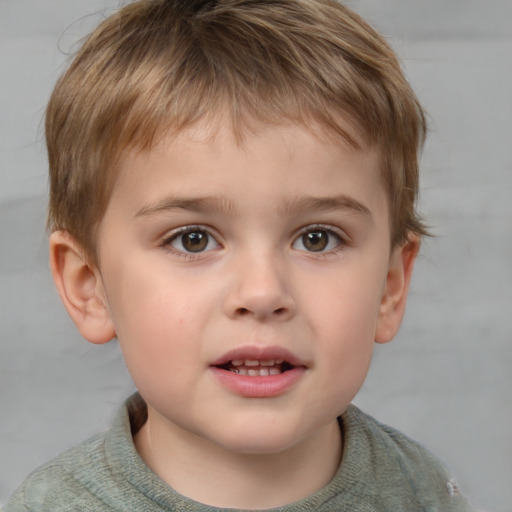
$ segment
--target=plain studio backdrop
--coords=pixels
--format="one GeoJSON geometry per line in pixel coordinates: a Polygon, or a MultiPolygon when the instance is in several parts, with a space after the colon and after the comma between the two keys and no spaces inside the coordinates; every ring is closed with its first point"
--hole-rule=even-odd
{"type": "MultiPolygon", "coordinates": [[[[421,209],[438,237],[425,241],[416,269],[406,318],[398,337],[390,345],[378,346],[370,374],[355,402],[366,411],[423,443],[451,467],[464,491],[485,510],[512,511],[512,61],[512,0],[353,0],[348,3],[384,34],[400,56],[410,81],[429,114],[430,134],[422,160],[421,209]]],[[[42,121],[45,105],[54,84],[80,39],[119,4],[117,0],[0,0],[0,280],[0,505],[29,472],[64,449],[107,427],[120,402],[133,390],[116,342],[96,347],[82,340],[67,316],[54,289],[47,264],[47,241],[44,231],[47,183],[42,121]]]]}

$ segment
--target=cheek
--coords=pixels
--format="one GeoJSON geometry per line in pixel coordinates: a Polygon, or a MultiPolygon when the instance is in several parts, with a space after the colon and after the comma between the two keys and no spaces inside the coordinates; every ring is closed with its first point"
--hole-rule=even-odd
{"type": "Polygon", "coordinates": [[[375,304],[371,302],[363,304],[354,296],[354,301],[339,303],[337,308],[332,302],[330,308],[324,308],[323,316],[324,322],[317,324],[318,338],[323,343],[322,348],[324,360],[328,368],[327,373],[337,379],[341,379],[345,386],[351,382],[362,382],[370,363],[374,347],[376,323],[375,304]]]}
{"type": "Polygon", "coordinates": [[[322,287],[316,288],[315,300],[311,301],[310,320],[313,338],[320,353],[322,378],[328,382],[324,388],[330,396],[325,398],[339,404],[348,403],[358,391],[364,380],[369,368],[373,352],[378,314],[381,297],[381,291],[376,276],[371,272],[366,275],[362,272],[357,275],[353,272],[347,272],[333,280],[336,284],[325,282],[322,287]]]}
{"type": "Polygon", "coordinates": [[[154,267],[152,272],[150,269],[132,271],[128,268],[118,268],[111,273],[110,286],[107,291],[111,314],[116,330],[118,339],[129,370],[135,381],[150,378],[155,375],[179,376],[183,377],[184,371],[190,361],[196,361],[199,357],[199,340],[203,321],[206,316],[205,294],[198,295],[195,288],[177,279],[154,267]]]}
{"type": "Polygon", "coordinates": [[[197,377],[193,370],[200,366],[201,356],[197,340],[200,336],[185,307],[171,295],[162,294],[159,298],[152,301],[141,298],[139,307],[128,307],[123,310],[127,315],[118,336],[120,347],[128,370],[137,388],[144,397],[151,397],[152,401],[172,399],[178,408],[185,405],[183,401],[188,396],[181,390],[190,388],[197,377]]]}
{"type": "Polygon", "coordinates": [[[381,276],[365,275],[356,275],[350,272],[345,272],[334,278],[319,284],[311,294],[310,302],[311,306],[310,318],[326,335],[328,339],[336,340],[341,337],[349,344],[351,339],[355,344],[363,340],[374,341],[375,332],[382,294],[380,283],[381,276]]]}

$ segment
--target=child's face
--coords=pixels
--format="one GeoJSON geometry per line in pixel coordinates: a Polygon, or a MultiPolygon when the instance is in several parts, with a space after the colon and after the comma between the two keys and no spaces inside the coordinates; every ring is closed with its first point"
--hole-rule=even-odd
{"type": "Polygon", "coordinates": [[[346,408],[363,383],[370,363],[374,341],[389,341],[400,324],[402,309],[395,304],[404,298],[410,273],[403,248],[390,253],[390,233],[387,197],[381,181],[377,153],[357,151],[343,144],[320,139],[297,125],[264,128],[238,146],[228,130],[221,130],[210,140],[198,127],[163,142],[149,152],[126,156],[99,233],[98,245],[99,267],[107,308],[132,377],[149,407],[149,417],[176,432],[191,432],[233,451],[263,453],[283,450],[322,431],[346,408]]]}

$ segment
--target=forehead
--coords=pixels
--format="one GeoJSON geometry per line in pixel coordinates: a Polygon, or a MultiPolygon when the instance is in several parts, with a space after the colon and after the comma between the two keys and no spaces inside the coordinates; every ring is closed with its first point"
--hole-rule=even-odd
{"type": "Polygon", "coordinates": [[[119,172],[109,206],[121,205],[136,212],[149,211],[170,196],[185,201],[189,198],[217,197],[225,205],[231,204],[231,209],[248,207],[273,208],[277,211],[299,211],[298,205],[310,206],[319,198],[345,197],[354,204],[368,204],[367,209],[386,201],[382,182],[378,153],[371,149],[357,149],[341,138],[328,135],[324,131],[295,124],[279,125],[261,125],[246,132],[241,139],[228,128],[204,123],[178,133],[169,134],[148,150],[128,152],[120,163],[119,172]],[[294,208],[283,208],[293,203],[294,208]]]}
{"type": "Polygon", "coordinates": [[[112,165],[107,166],[113,171],[108,193],[109,197],[119,174],[126,173],[127,168],[134,167],[129,163],[155,157],[172,147],[183,146],[184,142],[188,142],[184,156],[191,156],[186,152],[194,152],[192,144],[207,146],[212,150],[221,149],[227,145],[243,150],[248,148],[255,140],[264,138],[264,133],[291,131],[296,130],[308,135],[310,139],[316,139],[317,144],[327,146],[344,148],[346,150],[357,149],[375,156],[378,152],[380,160],[385,160],[381,147],[369,142],[372,138],[367,128],[346,113],[332,115],[332,119],[323,117],[321,112],[306,112],[299,114],[283,111],[279,117],[279,121],[269,119],[264,110],[258,114],[241,113],[236,116],[225,103],[221,102],[192,122],[183,125],[178,122],[170,125],[166,123],[149,132],[144,136],[125,140],[117,149],[113,155],[112,165]]]}
{"type": "Polygon", "coordinates": [[[320,152],[328,159],[330,155],[349,154],[368,161],[376,162],[379,157],[378,149],[367,145],[360,133],[346,122],[343,130],[347,137],[326,128],[312,119],[310,123],[289,122],[275,124],[258,121],[245,121],[243,125],[235,128],[229,120],[221,116],[202,120],[185,129],[174,131],[170,130],[162,134],[147,149],[129,148],[124,152],[120,161],[120,170],[133,169],[142,161],[156,161],[172,157],[177,162],[182,159],[192,160],[203,153],[214,153],[228,157],[237,153],[253,159],[257,151],[266,149],[274,154],[298,153],[313,154],[320,152]]]}

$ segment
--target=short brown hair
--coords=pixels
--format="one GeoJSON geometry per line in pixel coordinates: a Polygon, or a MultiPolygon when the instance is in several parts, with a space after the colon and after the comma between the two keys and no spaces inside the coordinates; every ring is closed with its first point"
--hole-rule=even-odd
{"type": "Polygon", "coordinates": [[[410,233],[426,234],[426,230],[415,210],[418,187],[418,156],[427,130],[423,110],[401,70],[395,54],[382,37],[356,14],[333,0],[139,0],[129,4],[107,19],[89,36],[56,86],[47,108],[46,129],[50,174],[49,230],[66,229],[82,244],[86,256],[95,259],[95,235],[107,206],[116,177],[116,161],[126,149],[147,149],[169,130],[179,131],[206,117],[227,110],[235,134],[239,134],[251,119],[271,123],[296,122],[305,124],[316,123],[331,133],[340,135],[356,147],[375,147],[381,152],[383,179],[389,193],[392,246],[404,243],[410,233]]]}

